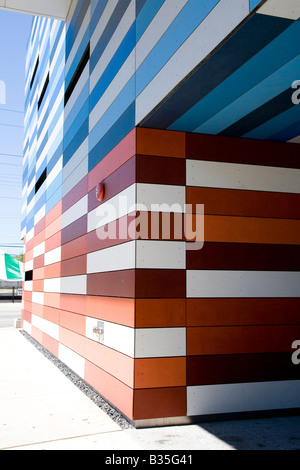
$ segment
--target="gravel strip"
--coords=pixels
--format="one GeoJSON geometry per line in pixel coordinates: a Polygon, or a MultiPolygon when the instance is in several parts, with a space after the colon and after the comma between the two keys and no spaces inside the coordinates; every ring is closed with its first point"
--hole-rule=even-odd
{"type": "Polygon", "coordinates": [[[20,330],[20,333],[39,351],[50,361],[79,389],[94,403],[103,411],[115,422],[123,429],[134,429],[134,426],[127,421],[121,414],[108,403],[104,400],[102,396],[92,387],[88,384],[80,377],[75,373],[56,357],[35,340],[26,332],[24,330],[20,330]]]}

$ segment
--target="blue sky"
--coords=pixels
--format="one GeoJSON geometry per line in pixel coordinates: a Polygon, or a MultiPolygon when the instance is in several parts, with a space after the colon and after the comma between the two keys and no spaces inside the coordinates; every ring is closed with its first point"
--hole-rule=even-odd
{"type": "Polygon", "coordinates": [[[23,252],[23,248],[10,246],[21,244],[21,206],[22,184],[22,158],[23,154],[24,116],[25,61],[27,44],[32,22],[32,16],[0,10],[0,249],[10,254],[18,254],[23,252]]]}

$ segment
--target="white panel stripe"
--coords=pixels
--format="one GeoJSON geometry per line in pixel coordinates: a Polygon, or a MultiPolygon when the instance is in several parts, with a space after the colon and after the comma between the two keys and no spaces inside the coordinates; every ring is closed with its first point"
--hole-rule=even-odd
{"type": "Polygon", "coordinates": [[[138,358],[163,357],[178,357],[186,355],[186,328],[148,328],[146,329],[136,329],[136,336],[135,357],[138,358]]]}
{"type": "Polygon", "coordinates": [[[275,297],[300,297],[300,272],[246,271],[208,271],[187,270],[187,297],[194,298],[231,298],[256,297],[260,298],[275,297]]]}
{"type": "Polygon", "coordinates": [[[191,160],[187,160],[186,166],[187,174],[187,186],[210,187],[247,190],[277,192],[290,193],[300,193],[300,170],[296,169],[282,168],[253,165],[249,165],[201,161],[191,160]]]}
{"type": "Polygon", "coordinates": [[[85,359],[81,356],[62,344],[60,342],[59,347],[59,349],[58,358],[65,364],[73,371],[82,378],[84,379],[85,371],[85,359]]]}
{"type": "Polygon", "coordinates": [[[87,214],[88,208],[88,195],[86,195],[81,199],[69,209],[65,212],[62,215],[62,229],[63,229],[86,214],[87,214]]]}
{"type": "Polygon", "coordinates": [[[51,337],[59,341],[59,325],[53,323],[40,317],[33,314],[32,315],[32,325],[34,326],[51,337]]]}
{"type": "MultiPolygon", "coordinates": [[[[132,328],[117,324],[104,321],[103,323],[104,327],[104,339],[100,342],[103,344],[122,353],[131,357],[134,357],[135,330],[132,328]]],[[[97,335],[93,332],[94,328],[97,328],[99,320],[93,318],[87,317],[86,320],[86,336],[93,340],[98,341],[97,335]]]]}
{"type": "Polygon", "coordinates": [[[300,380],[295,381],[275,381],[255,383],[245,383],[187,387],[187,415],[190,416],[241,412],[295,408],[299,408],[300,384],[300,380]]]}
{"type": "Polygon", "coordinates": [[[91,253],[87,254],[87,274],[102,272],[118,271],[122,270],[131,269],[135,269],[135,240],[130,242],[121,244],[115,246],[91,253]]]}
{"type": "Polygon", "coordinates": [[[186,261],[185,250],[186,246],[185,242],[165,241],[140,240],[136,242],[136,268],[167,269],[185,269],[186,261]]]}

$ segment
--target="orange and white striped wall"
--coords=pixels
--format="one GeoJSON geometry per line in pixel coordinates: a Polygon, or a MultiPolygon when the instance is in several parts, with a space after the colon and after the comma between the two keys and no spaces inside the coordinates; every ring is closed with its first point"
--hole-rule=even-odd
{"type": "MultiPolygon", "coordinates": [[[[26,241],[25,271],[33,271],[33,279],[24,283],[23,329],[92,386],[137,426],[191,421],[200,417],[299,408],[299,369],[291,362],[292,342],[300,337],[299,308],[299,255],[300,251],[299,210],[299,164],[296,145],[147,129],[135,128],[91,171],[78,182],[48,214],[35,225],[33,237],[26,241]],[[201,250],[188,250],[186,234],[180,239],[160,233],[153,240],[151,229],[140,230],[140,225],[156,215],[151,209],[153,203],[193,207],[204,204],[204,243],[201,250]],[[101,228],[107,230],[115,224],[127,237],[113,239],[98,237],[97,208],[116,207],[115,216],[101,228]],[[103,201],[97,201],[95,189],[99,181],[104,182],[105,196],[103,201]],[[119,203],[125,197],[143,211],[129,211],[119,203]],[[130,224],[136,229],[134,238],[126,229],[130,224]]],[[[173,220],[191,216],[183,211],[172,214],[173,220]]]]}

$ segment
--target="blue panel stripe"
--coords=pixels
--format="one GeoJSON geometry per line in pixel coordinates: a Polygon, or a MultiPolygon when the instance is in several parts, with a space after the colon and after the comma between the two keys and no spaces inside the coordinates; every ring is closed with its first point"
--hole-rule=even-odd
{"type": "MultiPolygon", "coordinates": [[[[256,14],[222,46],[170,96],[161,105],[142,125],[146,127],[155,127],[167,129],[197,103],[206,96],[238,69],[246,62],[248,61],[283,31],[293,23],[289,20],[256,14]],[[253,38],[249,44],[249,37],[253,38]]],[[[184,125],[181,129],[178,124],[178,130],[185,130],[184,125]]],[[[175,128],[177,131],[177,124],[175,128]]]]}
{"type": "Polygon", "coordinates": [[[251,12],[254,8],[255,8],[261,3],[263,3],[263,1],[261,0],[249,0],[249,8],[251,12]]]}
{"type": "Polygon", "coordinates": [[[65,84],[65,88],[67,89],[78,66],[87,47],[89,43],[90,39],[90,34],[89,29],[88,29],[85,34],[76,53],[75,57],[69,70],[67,74],[66,75],[65,84]]]}
{"type": "Polygon", "coordinates": [[[108,0],[92,0],[91,7],[91,24],[90,22],[91,35],[92,35],[105,8],[107,6],[108,0]]]}
{"type": "Polygon", "coordinates": [[[71,23],[68,29],[66,37],[66,61],[69,56],[81,26],[83,20],[87,12],[90,2],[86,0],[78,0],[78,2],[74,13],[72,17],[71,23]]]}
{"type": "MultiPolygon", "coordinates": [[[[275,117],[262,125],[256,128],[252,131],[244,135],[243,137],[247,137],[252,138],[269,140],[271,137],[285,129],[288,123],[292,125],[296,124],[299,120],[299,105],[295,105],[285,112],[275,117]]],[[[299,128],[298,130],[298,136],[299,134],[299,128]]]]}
{"type": "Polygon", "coordinates": [[[155,46],[136,72],[137,88],[137,97],[147,85],[163,67],[172,56],[206,17],[219,1],[220,0],[211,0],[204,2],[199,2],[199,0],[190,0],[181,11],[165,33],[155,46]]]}
{"type": "Polygon", "coordinates": [[[242,136],[247,133],[271,119],[276,115],[280,114],[285,111],[289,109],[293,106],[291,99],[291,90],[289,89],[283,92],[271,100],[254,110],[243,118],[233,124],[220,133],[220,135],[227,136],[242,136]]]}
{"type": "Polygon", "coordinates": [[[299,54],[299,48],[295,41],[295,34],[300,35],[300,24],[294,23],[269,45],[250,60],[226,80],[225,80],[207,96],[193,107],[173,124],[168,128],[173,129],[183,129],[189,131],[194,131],[216,114],[231,103],[240,96],[259,83],[267,76],[272,74],[287,62],[299,54]]]}
{"type": "Polygon", "coordinates": [[[82,107],[80,111],[74,120],[68,131],[64,134],[64,149],[68,147],[73,140],[77,140],[77,134],[79,130],[85,121],[88,120],[89,112],[89,100],[87,99],[82,107]]]}
{"type": "Polygon", "coordinates": [[[215,116],[199,127],[197,128],[196,132],[205,133],[211,133],[213,128],[213,133],[218,133],[225,129],[229,125],[238,120],[289,88],[296,71],[300,69],[300,55],[297,58],[293,60],[266,79],[261,82],[231,103],[223,110],[222,110],[215,116]]]}
{"type": "Polygon", "coordinates": [[[90,133],[90,149],[92,149],[107,132],[120,117],[123,113],[125,109],[127,109],[134,100],[135,84],[135,77],[133,77],[127,84],[110,107],[92,130],[90,133]]]}
{"type": "Polygon", "coordinates": [[[137,25],[136,32],[136,41],[138,42],[141,37],[147,28],[162,6],[166,0],[145,0],[141,0],[137,2],[137,17],[136,21],[137,25]]]}
{"type": "Polygon", "coordinates": [[[72,109],[69,113],[65,120],[64,125],[64,133],[66,134],[75,120],[80,111],[86,102],[89,98],[89,81],[87,81],[76,101],[72,109]]]}
{"type": "Polygon", "coordinates": [[[126,35],[120,46],[96,85],[93,90],[90,97],[90,104],[91,110],[93,109],[103,94],[117,74],[135,46],[135,24],[133,24],[126,35]]]}
{"type": "Polygon", "coordinates": [[[119,1],[109,21],[94,50],[91,55],[90,62],[90,69],[91,73],[92,73],[99,60],[102,55],[119,23],[127,9],[129,5],[131,0],[119,0],[119,1]]]}
{"type": "Polygon", "coordinates": [[[134,128],[135,124],[135,103],[132,103],[123,114],[119,119],[109,130],[103,138],[98,143],[89,153],[89,171],[91,171],[112,149],[134,128]]]}
{"type": "Polygon", "coordinates": [[[64,148],[63,161],[63,166],[65,166],[67,162],[71,159],[74,154],[88,135],[89,129],[89,119],[86,119],[86,120],[82,125],[78,131],[76,135],[76,139],[73,139],[67,148],[64,148]]]}

